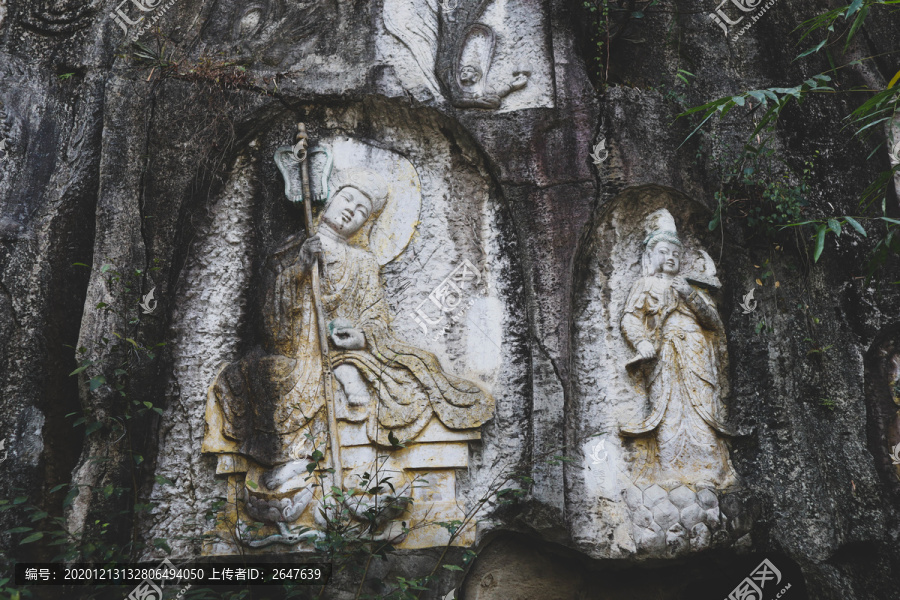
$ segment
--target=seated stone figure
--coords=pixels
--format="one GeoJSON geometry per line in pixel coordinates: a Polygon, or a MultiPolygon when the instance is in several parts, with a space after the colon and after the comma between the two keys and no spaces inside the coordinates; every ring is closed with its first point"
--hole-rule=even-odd
{"type": "Polygon", "coordinates": [[[307,465],[316,447],[325,451],[327,431],[323,368],[311,282],[311,270],[317,256],[322,267],[322,300],[329,336],[329,360],[340,387],[335,394],[350,421],[365,421],[366,434],[374,447],[390,447],[389,434],[400,440],[414,440],[434,416],[451,431],[477,428],[492,416],[494,399],[475,384],[445,372],[434,354],[401,342],[393,334],[378,263],[367,247],[368,232],[387,201],[388,189],[380,175],[365,169],[348,169],[338,174],[334,192],[320,217],[316,235],[304,240],[294,235],[270,259],[270,284],[266,291],[264,344],[238,362],[223,366],[210,388],[207,403],[207,429],[202,451],[233,456],[246,463],[247,478],[256,477],[258,488],[247,489],[247,509],[264,499],[282,513],[261,520],[294,521],[313,497],[301,492],[307,465]]]}
{"type": "Polygon", "coordinates": [[[527,85],[530,73],[526,71],[517,71],[514,75],[514,79],[509,84],[496,87],[486,87],[482,84],[483,74],[482,69],[474,65],[467,64],[461,67],[459,73],[459,80],[461,91],[461,96],[455,103],[456,107],[470,108],[498,109],[501,105],[502,99],[514,91],[522,89],[527,85]]]}

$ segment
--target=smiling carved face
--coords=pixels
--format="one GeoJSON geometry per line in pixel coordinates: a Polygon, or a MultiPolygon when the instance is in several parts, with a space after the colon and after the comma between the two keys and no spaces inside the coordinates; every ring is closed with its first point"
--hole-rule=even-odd
{"type": "Polygon", "coordinates": [[[346,239],[356,233],[365,223],[372,211],[372,204],[369,198],[356,188],[347,186],[341,189],[331,199],[322,216],[322,222],[346,239]]]}
{"type": "Polygon", "coordinates": [[[654,273],[663,273],[669,275],[677,275],[680,269],[681,248],[673,243],[663,241],[659,241],[653,248],[650,255],[652,268],[654,273]]]}

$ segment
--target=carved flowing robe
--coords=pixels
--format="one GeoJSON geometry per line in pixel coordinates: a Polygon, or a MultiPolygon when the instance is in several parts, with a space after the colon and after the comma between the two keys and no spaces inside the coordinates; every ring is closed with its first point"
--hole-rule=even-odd
{"type": "Polygon", "coordinates": [[[724,406],[721,399],[724,391],[723,367],[726,359],[723,327],[712,301],[705,292],[698,290],[691,306],[672,288],[672,279],[649,275],[638,280],[631,290],[621,322],[622,334],[635,349],[640,342],[649,341],[657,350],[656,358],[643,370],[651,411],[643,421],[620,427],[624,436],[656,435],[657,445],[657,466],[660,476],[674,478],[686,483],[710,484],[717,488],[724,488],[737,482],[722,435],[729,435],[728,427],[724,423],[724,406]]]}
{"type": "MultiPolygon", "coordinates": [[[[308,456],[326,431],[324,381],[310,277],[299,266],[300,239],[295,239],[275,254],[274,282],[267,289],[265,317],[268,337],[265,349],[258,349],[239,362],[228,365],[219,374],[208,399],[207,420],[221,423],[221,432],[209,431],[206,437],[214,436],[238,453],[268,467],[308,456]]],[[[351,364],[358,369],[375,401],[365,417],[368,438],[387,447],[389,430],[400,440],[415,439],[435,414],[446,427],[457,430],[477,428],[492,416],[494,399],[475,384],[444,372],[434,354],[401,342],[393,336],[378,264],[371,252],[346,243],[323,239],[326,269],[321,281],[326,322],[342,317],[364,331],[366,347],[359,350],[343,350],[330,345],[332,366],[351,364]]]]}

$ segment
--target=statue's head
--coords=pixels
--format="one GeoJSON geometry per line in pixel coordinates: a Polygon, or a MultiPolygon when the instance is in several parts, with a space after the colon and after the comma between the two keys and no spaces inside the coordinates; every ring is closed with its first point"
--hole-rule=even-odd
{"type": "Polygon", "coordinates": [[[340,172],[334,177],[335,190],[325,207],[321,217],[321,222],[326,224],[337,233],[346,239],[354,235],[374,216],[381,212],[387,200],[388,192],[387,186],[383,179],[376,173],[367,169],[351,168],[340,172]]]}
{"type": "Polygon", "coordinates": [[[680,269],[683,246],[676,233],[668,231],[662,231],[657,233],[648,241],[645,253],[649,260],[649,266],[651,274],[662,273],[669,275],[677,275],[680,269]]]}
{"type": "Polygon", "coordinates": [[[477,67],[473,65],[463,65],[459,72],[459,79],[462,84],[468,86],[474,85],[480,81],[482,74],[481,70],[477,67]]]}
{"type": "Polygon", "coordinates": [[[683,244],[678,235],[676,223],[667,209],[660,209],[648,215],[645,221],[645,228],[644,251],[642,259],[643,272],[645,276],[661,273],[669,275],[676,275],[680,269],[683,250],[683,244]]]}

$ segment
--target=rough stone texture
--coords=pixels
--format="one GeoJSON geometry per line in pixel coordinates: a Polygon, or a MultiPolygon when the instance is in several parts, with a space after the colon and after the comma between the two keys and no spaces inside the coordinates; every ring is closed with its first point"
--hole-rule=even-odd
{"type": "MultiPolygon", "coordinates": [[[[526,499],[514,506],[487,505],[478,558],[465,576],[446,572],[430,599],[461,587],[469,598],[551,598],[700,597],[714,572],[726,592],[764,557],[798,568],[798,599],[895,599],[900,561],[899,495],[888,447],[899,442],[891,386],[900,299],[895,290],[860,278],[871,242],[847,233],[812,266],[803,237],[785,237],[777,249],[761,240],[737,217],[706,238],[724,285],[718,305],[729,336],[732,423],[739,432],[730,449],[744,487],[733,497],[687,499],[674,489],[651,506],[633,490],[622,499],[601,482],[618,450],[608,436],[607,463],[596,471],[583,443],[600,424],[583,410],[586,388],[602,395],[606,381],[592,381],[577,337],[585,331],[579,296],[593,280],[586,276],[586,228],[623,189],[653,183],[689,197],[694,231],[705,232],[725,157],[741,149],[749,118],[739,110],[681,147],[694,122],[674,119],[685,108],[745,89],[794,84],[829,66],[823,53],[795,63],[795,27],[823,9],[813,1],[779,2],[740,40],[725,39],[696,2],[653,7],[612,42],[605,89],[587,76],[596,63],[580,2],[460,0],[455,22],[439,2],[260,2],[177,0],[156,16],[183,75],[118,57],[125,35],[101,2],[0,1],[0,378],[6,458],[0,465],[0,497],[24,495],[56,516],[63,515],[57,484],[75,483],[83,490],[64,516],[74,530],[110,518],[109,538],[196,536],[202,502],[215,483],[190,477],[210,466],[188,450],[199,435],[198,399],[214,363],[247,351],[255,336],[254,311],[265,253],[303,222],[299,210],[286,205],[270,151],[288,141],[297,120],[308,122],[313,137],[340,133],[392,145],[428,168],[438,210],[424,224],[418,244],[435,255],[416,253],[384,271],[387,282],[416,277],[415,286],[394,292],[399,315],[460,257],[483,251],[490,256],[497,295],[507,301],[509,320],[497,413],[459,486],[467,503],[476,500],[498,463],[522,468],[536,480],[526,499]],[[500,112],[453,109],[442,72],[421,65],[452,63],[463,28],[483,16],[500,36],[491,77],[507,78],[520,55],[533,65],[534,80],[506,98],[500,112]],[[103,367],[129,358],[125,344],[102,345],[115,331],[142,344],[168,343],[155,360],[130,362],[126,401],[111,384],[88,389],[103,367]],[[126,274],[140,269],[137,296],[155,287],[159,305],[153,315],[122,317],[95,306],[135,300],[100,270],[107,263],[126,274]],[[423,26],[439,33],[420,36],[415,52],[390,31],[384,16],[390,8],[426,16],[423,26]],[[727,544],[715,557],[690,551],[679,566],[640,561],[631,520],[647,543],[673,554],[727,544]],[[737,306],[767,263],[782,285],[757,288],[758,311],[747,316],[737,306]],[[246,74],[217,75],[188,74],[189,67],[239,59],[246,74]],[[136,416],[127,440],[118,425],[130,400],[163,408],[136,416]],[[83,410],[101,427],[85,438],[66,415],[83,410]],[[97,364],[74,378],[73,347],[84,346],[97,364]],[[609,159],[595,169],[588,154],[600,135],[608,142],[609,159]],[[672,95],[677,68],[696,74],[680,99],[672,95]],[[151,500],[159,503],[153,512],[119,516],[124,507],[151,500]],[[455,231],[451,251],[443,253],[436,231],[455,231]],[[582,483],[589,469],[598,482],[589,498],[582,483]],[[206,259],[229,267],[216,274],[201,268],[206,259]],[[204,299],[200,288],[212,285],[222,294],[204,299]],[[127,491],[104,497],[107,485],[127,491]],[[477,233],[461,228],[471,218],[477,233]]],[[[859,147],[842,120],[861,98],[839,94],[818,96],[783,114],[775,147],[796,170],[813,160],[811,215],[856,214],[856,197],[877,171],[866,158],[878,141],[859,147]]],[[[845,57],[882,56],[837,74],[839,88],[883,87],[897,70],[886,53],[899,47],[897,14],[869,20],[845,57]]],[[[383,592],[383,581],[429,573],[436,554],[418,551],[375,565],[366,588],[383,592]]],[[[52,547],[23,545],[5,530],[22,524],[20,513],[0,512],[4,558],[50,558],[52,547]]],[[[344,578],[328,592],[334,597],[352,597],[358,582],[344,578]]],[[[464,353],[450,344],[441,358],[459,362],[464,353]]],[[[889,196],[888,213],[900,213],[895,196],[889,196]]],[[[899,279],[893,264],[883,281],[899,279]]]]}

